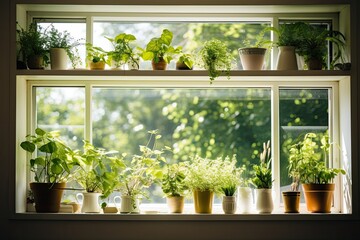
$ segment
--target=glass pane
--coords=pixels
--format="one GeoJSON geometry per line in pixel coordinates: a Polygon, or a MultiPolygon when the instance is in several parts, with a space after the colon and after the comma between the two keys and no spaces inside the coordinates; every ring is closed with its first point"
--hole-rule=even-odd
{"type": "MultiPolygon", "coordinates": [[[[289,146],[296,142],[298,139],[303,137],[307,132],[324,133],[329,129],[329,99],[330,89],[281,89],[280,92],[280,166],[280,181],[281,191],[286,190],[290,190],[290,185],[292,181],[288,176],[288,171],[287,167],[288,163],[288,154],[289,146]]],[[[303,195],[302,193],[302,202],[304,202],[303,195]]]]}
{"type": "MultiPolygon", "coordinates": [[[[137,39],[134,45],[144,48],[151,38],[160,36],[164,28],[168,29],[174,34],[172,46],[182,46],[185,52],[193,52],[200,48],[204,42],[215,38],[225,42],[236,60],[235,69],[242,69],[238,53],[238,48],[243,47],[244,40],[249,40],[252,44],[255,43],[257,35],[266,27],[270,26],[270,22],[197,22],[195,23],[189,22],[113,22],[94,21],[94,32],[93,37],[95,46],[100,46],[107,50],[111,50],[112,45],[105,37],[114,37],[118,34],[123,32],[134,35],[137,39]]],[[[152,69],[150,61],[140,62],[140,69],[152,69]]],[[[268,54],[266,60],[267,68],[270,69],[270,54],[268,54]]],[[[172,61],[167,69],[175,69],[175,61],[172,61]]],[[[270,32],[267,32],[264,37],[270,39],[270,32]]]]}
{"type": "MultiPolygon", "coordinates": [[[[168,146],[173,148],[174,154],[169,157],[168,161],[176,161],[189,160],[189,157],[196,155],[203,157],[215,158],[236,155],[239,166],[245,164],[250,169],[251,165],[259,161],[259,151],[262,147],[262,143],[270,139],[271,133],[270,89],[264,88],[200,89],[135,89],[113,88],[95,88],[92,95],[93,121],[93,142],[95,146],[102,147],[111,150],[117,150],[121,153],[139,154],[139,145],[145,145],[149,130],[158,129],[162,137],[159,141],[159,147],[168,146]]],[[[154,186],[150,190],[150,203],[165,202],[160,186],[154,186]]]]}

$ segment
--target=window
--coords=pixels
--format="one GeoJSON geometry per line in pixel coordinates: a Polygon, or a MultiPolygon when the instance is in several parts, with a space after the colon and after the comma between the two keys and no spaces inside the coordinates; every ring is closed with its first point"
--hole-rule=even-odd
{"type": "MultiPolygon", "coordinates": [[[[24,133],[39,126],[49,129],[60,129],[75,148],[81,148],[83,139],[89,139],[97,146],[132,154],[137,152],[139,144],[143,144],[147,130],[159,129],[162,136],[161,144],[170,146],[175,150],[171,161],[183,160],[196,154],[212,158],[236,154],[239,165],[245,164],[249,168],[256,162],[263,142],[271,140],[273,149],[274,163],[273,168],[277,213],[281,212],[281,191],[289,186],[289,180],[286,169],[287,146],[302,133],[309,131],[328,132],[333,140],[340,143],[339,131],[349,140],[350,132],[344,127],[350,120],[339,122],[340,114],[349,110],[349,76],[329,73],[328,72],[310,75],[301,73],[275,73],[265,72],[249,76],[236,70],[241,70],[237,49],[243,38],[255,40],[256,34],[266,26],[275,25],[280,18],[275,14],[258,14],[250,18],[247,14],[225,18],[226,14],[221,14],[222,21],[216,21],[210,17],[180,21],[181,14],[175,16],[173,21],[146,21],[135,14],[127,19],[108,13],[68,12],[64,13],[68,20],[60,19],[56,15],[43,17],[38,12],[29,14],[45,27],[52,23],[58,29],[74,29],[75,38],[82,38],[107,50],[110,46],[105,36],[114,37],[117,33],[126,32],[136,35],[138,44],[143,47],[151,37],[158,36],[163,28],[170,28],[175,33],[174,44],[179,45],[190,51],[212,37],[223,38],[231,48],[237,61],[230,81],[221,78],[210,87],[206,73],[196,74],[183,74],[151,73],[147,76],[140,72],[94,72],[90,71],[46,74],[37,72],[33,74],[19,74],[17,80],[17,107],[20,114],[26,119],[26,123],[17,122],[17,137],[21,138],[24,133]]],[[[351,186],[337,191],[334,201],[334,210],[348,213],[352,211],[351,204],[344,203],[343,195],[348,194],[351,186]]],[[[151,209],[153,203],[165,203],[158,185],[150,188],[150,199],[143,202],[151,209]]],[[[275,51],[268,56],[267,69],[271,69],[276,59],[275,51]]],[[[334,161],[344,158],[340,152],[333,152],[334,165],[344,164],[334,161]]],[[[24,186],[18,190],[17,202],[25,195],[24,186]]],[[[74,200],[74,191],[67,191],[65,197],[74,200]]],[[[325,23],[334,19],[331,14],[321,19],[325,23]]],[[[29,174],[23,169],[16,176],[23,180],[23,174],[29,174]]],[[[143,62],[141,69],[149,69],[149,62],[143,62]]],[[[21,212],[22,207],[18,207],[16,212],[21,212]]],[[[289,19],[281,15],[280,20],[289,19]]],[[[347,171],[352,170],[349,163],[347,171]]],[[[305,13],[304,19],[310,19],[305,13]]],[[[346,142],[347,149],[350,142],[346,142]]]]}

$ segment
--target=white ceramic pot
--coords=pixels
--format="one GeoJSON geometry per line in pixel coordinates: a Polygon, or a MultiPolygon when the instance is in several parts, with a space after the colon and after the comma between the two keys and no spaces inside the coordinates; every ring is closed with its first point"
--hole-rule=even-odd
{"type": "Polygon", "coordinates": [[[258,213],[270,213],[272,212],[274,207],[272,193],[272,189],[256,189],[256,204],[255,202],[256,209],[258,213]]]}
{"type": "Polygon", "coordinates": [[[238,50],[240,58],[243,68],[243,70],[262,70],[264,67],[266,48],[239,48],[238,50]]]}
{"type": "Polygon", "coordinates": [[[84,213],[100,213],[101,209],[98,200],[101,193],[89,192],[83,192],[85,193],[80,193],[76,194],[76,200],[80,203],[82,203],[81,212],[84,213]]]}
{"type": "Polygon", "coordinates": [[[237,206],[236,201],[236,197],[234,196],[223,196],[222,207],[225,214],[234,214],[236,212],[237,206]]]}
{"type": "Polygon", "coordinates": [[[296,59],[295,48],[294,46],[279,46],[279,51],[277,63],[277,70],[298,70],[297,57],[296,59]]]}
{"type": "Polygon", "coordinates": [[[117,204],[117,201],[115,200],[119,199],[120,201],[120,205],[119,210],[120,208],[120,213],[139,213],[139,199],[132,200],[134,199],[131,196],[125,195],[120,196],[115,196],[114,199],[114,203],[117,204]]]}
{"type": "Polygon", "coordinates": [[[253,210],[253,193],[251,188],[249,187],[239,187],[238,190],[238,196],[237,200],[238,204],[237,203],[238,208],[238,212],[242,214],[247,214],[252,212],[253,210]]]}
{"type": "Polygon", "coordinates": [[[69,67],[67,67],[68,60],[68,56],[65,49],[63,48],[51,48],[50,51],[50,55],[51,69],[54,70],[65,70],[69,67]]]}

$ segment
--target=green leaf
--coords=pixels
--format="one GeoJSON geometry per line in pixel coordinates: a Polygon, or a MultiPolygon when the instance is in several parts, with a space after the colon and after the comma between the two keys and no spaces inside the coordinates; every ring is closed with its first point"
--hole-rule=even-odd
{"type": "Polygon", "coordinates": [[[25,141],[21,143],[20,146],[26,151],[32,153],[35,151],[35,144],[32,143],[28,141],[25,141]]]}
{"type": "Polygon", "coordinates": [[[35,131],[36,134],[40,136],[43,136],[47,133],[45,131],[39,128],[36,128],[35,131]]]}
{"type": "Polygon", "coordinates": [[[173,38],[173,36],[172,32],[167,29],[164,29],[161,36],[161,39],[166,45],[170,46],[173,38]]]}
{"type": "Polygon", "coordinates": [[[54,153],[57,149],[56,143],[52,141],[48,142],[48,143],[44,145],[39,148],[39,151],[47,153],[54,153]]]}
{"type": "Polygon", "coordinates": [[[51,167],[51,172],[57,175],[61,174],[63,171],[63,170],[62,166],[57,164],[53,164],[51,167]]]}

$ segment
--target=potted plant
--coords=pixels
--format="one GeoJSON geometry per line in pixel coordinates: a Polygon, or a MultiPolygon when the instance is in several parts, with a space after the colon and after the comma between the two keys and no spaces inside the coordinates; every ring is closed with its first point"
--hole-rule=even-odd
{"type": "Polygon", "coordinates": [[[309,70],[319,70],[323,69],[326,65],[326,61],[328,53],[328,42],[335,44],[334,52],[334,56],[330,64],[330,69],[334,69],[335,64],[342,56],[345,44],[345,38],[343,34],[338,31],[330,30],[316,26],[306,23],[301,35],[301,39],[297,53],[304,58],[305,63],[309,70]]]}
{"type": "Polygon", "coordinates": [[[199,57],[200,57],[199,61],[201,66],[207,70],[210,78],[210,85],[218,77],[219,77],[221,73],[225,73],[227,79],[230,79],[230,72],[233,60],[233,58],[230,52],[225,43],[217,39],[213,39],[205,42],[199,52],[199,57]]]}
{"type": "Polygon", "coordinates": [[[34,155],[29,162],[30,170],[34,175],[34,181],[30,183],[30,188],[33,194],[35,203],[36,212],[46,212],[55,213],[59,211],[62,196],[67,182],[71,176],[74,165],[75,167],[74,155],[75,155],[74,151],[61,140],[59,132],[55,131],[48,132],[40,128],[35,128],[35,134],[26,135],[26,140],[20,143],[22,149],[31,154],[34,155]]]}
{"type": "Polygon", "coordinates": [[[186,186],[184,181],[185,177],[186,168],[187,168],[186,164],[182,162],[179,163],[167,164],[164,171],[163,177],[161,181],[161,188],[167,199],[167,203],[170,213],[182,213],[184,206],[184,200],[187,193],[188,187],[186,186]]]}
{"type": "Polygon", "coordinates": [[[243,70],[261,70],[264,68],[265,58],[268,49],[272,48],[272,44],[270,40],[266,40],[264,37],[265,33],[268,29],[264,29],[264,30],[260,32],[260,34],[256,36],[256,42],[252,44],[248,39],[243,42],[244,46],[244,47],[239,48],[238,51],[240,58],[242,64],[243,70]]]}
{"type": "Polygon", "coordinates": [[[134,48],[130,46],[131,43],[136,40],[136,38],[133,34],[120,33],[114,38],[105,37],[112,43],[113,47],[113,50],[107,52],[108,58],[108,60],[111,64],[113,69],[118,69],[125,65],[126,64],[131,63],[135,64],[135,69],[139,69],[139,60],[134,51],[134,48]]]}
{"type": "Polygon", "coordinates": [[[346,174],[345,170],[340,168],[328,168],[326,165],[327,160],[326,160],[329,153],[330,145],[327,132],[320,139],[321,144],[320,148],[317,142],[318,135],[312,132],[305,134],[303,139],[291,146],[291,155],[298,157],[298,162],[297,167],[302,185],[308,212],[317,213],[330,213],[331,209],[333,193],[335,188],[335,183],[332,182],[338,174],[346,174]]]}
{"type": "Polygon", "coordinates": [[[194,65],[194,57],[189,53],[185,53],[181,51],[179,54],[178,61],[176,63],[176,70],[192,70],[194,65]]]}
{"type": "Polygon", "coordinates": [[[84,140],[84,146],[83,144],[84,151],[75,156],[76,163],[79,167],[74,174],[77,183],[86,191],[77,195],[77,199],[82,195],[82,205],[81,212],[90,213],[100,213],[100,206],[98,202],[99,197],[106,199],[114,190],[118,183],[118,174],[125,166],[123,160],[113,155],[116,152],[112,151],[106,152],[105,149],[95,147],[88,141],[84,140]]]}
{"type": "Polygon", "coordinates": [[[19,44],[19,52],[28,69],[43,69],[48,63],[48,49],[46,48],[47,40],[44,30],[33,21],[29,26],[27,31],[18,24],[17,25],[18,29],[16,30],[18,37],[17,43],[19,44]]]}
{"type": "Polygon", "coordinates": [[[60,70],[67,69],[67,58],[69,58],[72,66],[75,69],[79,65],[81,60],[76,47],[80,45],[79,41],[73,38],[68,31],[59,32],[52,24],[50,29],[47,33],[48,48],[50,52],[50,57],[51,69],[56,70],[60,70]]]}
{"type": "Polygon", "coordinates": [[[94,46],[90,43],[86,43],[86,47],[87,55],[86,60],[87,58],[87,64],[90,70],[104,70],[106,64],[110,64],[107,61],[107,52],[101,48],[99,47],[94,46]]]}
{"type": "Polygon", "coordinates": [[[296,51],[300,45],[300,41],[303,30],[305,23],[303,22],[295,22],[293,23],[282,24],[278,27],[280,28],[270,27],[265,30],[270,30],[277,34],[278,38],[276,42],[273,43],[279,50],[277,61],[276,70],[298,70],[298,67],[296,55],[296,51]]]}
{"type": "Polygon", "coordinates": [[[221,186],[221,173],[224,164],[222,159],[212,159],[202,158],[196,155],[192,160],[188,162],[188,166],[185,179],[185,183],[193,193],[195,212],[198,213],[212,213],[212,210],[214,194],[219,194],[221,186]]]}
{"type": "Polygon", "coordinates": [[[266,142],[268,143],[263,143],[263,150],[260,154],[260,163],[253,166],[253,176],[250,182],[255,186],[256,199],[255,203],[256,209],[259,213],[271,213],[273,210],[272,187],[273,179],[272,180],[271,160],[270,141],[266,142]]]}
{"type": "Polygon", "coordinates": [[[239,168],[236,166],[237,162],[235,156],[233,156],[233,158],[226,157],[224,160],[223,168],[221,170],[221,184],[220,191],[223,196],[222,199],[222,207],[225,214],[233,214],[236,212],[237,208],[237,202],[236,195],[237,189],[241,182],[241,176],[242,168],[239,168]]]}
{"type": "Polygon", "coordinates": [[[162,172],[160,164],[162,162],[166,162],[165,158],[162,156],[163,150],[156,149],[156,141],[162,137],[156,130],[149,131],[150,136],[146,145],[140,145],[139,148],[142,155],[133,155],[131,159],[128,163],[125,163],[125,169],[119,175],[119,181],[117,188],[121,193],[121,204],[120,213],[140,213],[139,204],[142,197],[147,197],[146,189],[150,187],[155,182],[162,179],[162,172]]]}
{"type": "Polygon", "coordinates": [[[166,70],[167,66],[176,54],[180,53],[182,47],[176,47],[176,48],[172,46],[173,34],[170,30],[164,29],[160,37],[155,37],[150,40],[147,45],[145,49],[138,48],[141,52],[141,56],[145,61],[152,60],[152,66],[153,70],[166,70]]]}

